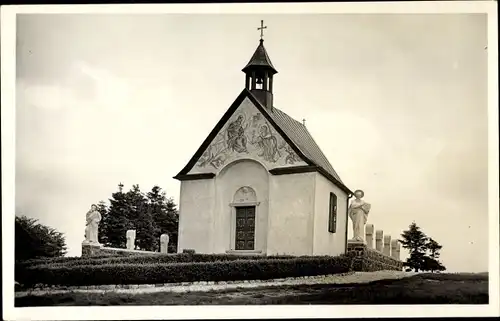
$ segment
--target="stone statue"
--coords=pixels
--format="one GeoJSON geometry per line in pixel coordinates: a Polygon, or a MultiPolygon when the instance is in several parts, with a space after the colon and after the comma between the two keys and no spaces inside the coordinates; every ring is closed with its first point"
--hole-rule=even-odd
{"type": "Polygon", "coordinates": [[[98,239],[98,225],[102,218],[101,215],[97,209],[97,207],[94,203],[91,207],[91,209],[87,212],[86,216],[85,243],[90,243],[99,244],[98,239]]]}
{"type": "Polygon", "coordinates": [[[356,241],[364,242],[363,236],[364,232],[364,228],[368,218],[368,214],[371,208],[371,204],[367,203],[360,199],[365,196],[363,190],[356,190],[354,193],[355,199],[352,201],[348,211],[348,214],[353,224],[353,240],[356,241]]]}
{"type": "Polygon", "coordinates": [[[136,230],[127,230],[126,233],[126,238],[127,242],[126,244],[126,248],[130,250],[134,250],[135,248],[135,242],[136,234],[136,230]]]}

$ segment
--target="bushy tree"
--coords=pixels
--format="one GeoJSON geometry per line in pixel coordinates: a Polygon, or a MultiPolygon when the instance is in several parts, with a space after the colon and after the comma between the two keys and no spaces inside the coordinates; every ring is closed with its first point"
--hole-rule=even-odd
{"type": "Polygon", "coordinates": [[[15,259],[20,261],[34,258],[45,257],[60,257],[66,254],[66,249],[67,249],[64,235],[53,228],[47,226],[39,223],[36,219],[29,218],[25,216],[16,216],[15,221],[15,259]]]}

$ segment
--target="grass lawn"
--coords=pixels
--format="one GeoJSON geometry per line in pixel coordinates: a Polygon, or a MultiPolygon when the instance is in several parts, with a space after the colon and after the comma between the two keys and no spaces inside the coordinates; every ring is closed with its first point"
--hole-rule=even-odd
{"type": "Polygon", "coordinates": [[[15,299],[15,307],[40,306],[74,306],[103,305],[253,305],[286,304],[296,305],[301,304],[488,304],[488,276],[484,274],[421,274],[398,280],[384,280],[363,284],[326,284],[267,287],[205,292],[175,293],[140,293],[136,294],[109,292],[105,293],[81,293],[75,292],[38,296],[28,296],[15,299]]]}

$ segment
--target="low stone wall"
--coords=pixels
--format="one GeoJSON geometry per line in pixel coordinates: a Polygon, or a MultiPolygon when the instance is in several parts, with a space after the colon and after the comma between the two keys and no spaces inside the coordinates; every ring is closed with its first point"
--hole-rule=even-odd
{"type": "Polygon", "coordinates": [[[105,247],[98,245],[86,244],[82,244],[82,257],[101,256],[109,255],[112,256],[123,255],[121,256],[136,255],[155,255],[153,254],[162,255],[168,255],[165,253],[156,252],[148,251],[136,250],[132,250],[120,248],[115,248],[105,247]]]}
{"type": "Polygon", "coordinates": [[[379,251],[368,247],[363,243],[351,242],[353,243],[348,243],[347,254],[353,258],[351,269],[353,271],[359,271],[370,272],[384,270],[389,270],[402,271],[403,267],[403,262],[392,257],[385,255],[379,251]]]}

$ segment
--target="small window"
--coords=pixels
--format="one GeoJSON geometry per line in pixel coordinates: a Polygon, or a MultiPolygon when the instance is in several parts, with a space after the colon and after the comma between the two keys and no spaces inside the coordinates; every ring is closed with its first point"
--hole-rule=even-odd
{"type": "Polygon", "coordinates": [[[332,233],[336,233],[337,217],[337,197],[334,193],[330,193],[329,220],[328,230],[332,233]]]}

